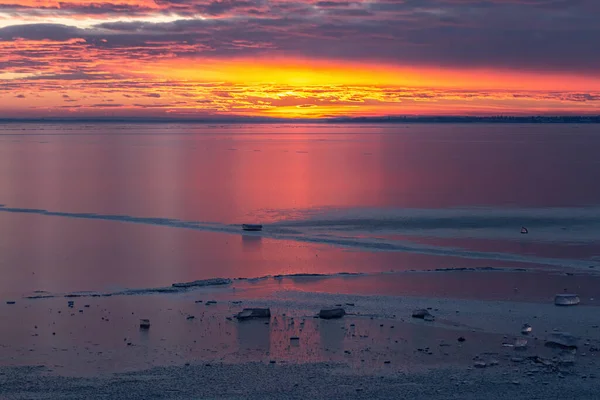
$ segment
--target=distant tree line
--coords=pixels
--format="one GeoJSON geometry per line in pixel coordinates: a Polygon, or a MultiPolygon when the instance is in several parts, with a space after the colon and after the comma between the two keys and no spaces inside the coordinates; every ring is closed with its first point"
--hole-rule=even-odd
{"type": "Polygon", "coordinates": [[[328,122],[343,123],[355,123],[359,122],[368,123],[600,123],[600,115],[596,116],[509,116],[500,115],[496,116],[396,116],[374,117],[346,117],[329,119],[328,122]]]}

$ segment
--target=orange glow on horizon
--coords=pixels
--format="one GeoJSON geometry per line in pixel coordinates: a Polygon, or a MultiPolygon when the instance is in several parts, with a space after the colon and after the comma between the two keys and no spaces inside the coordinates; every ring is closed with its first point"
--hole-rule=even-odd
{"type": "MultiPolygon", "coordinates": [[[[378,63],[348,63],[331,60],[319,60],[274,58],[200,59],[167,57],[147,62],[133,62],[122,49],[90,49],[82,38],[61,42],[19,40],[0,44],[0,50],[5,50],[0,62],[11,59],[10,53],[25,49],[43,54],[48,66],[26,70],[21,69],[0,73],[0,78],[13,96],[0,96],[0,107],[6,114],[0,116],[174,116],[189,117],[208,115],[236,115],[287,118],[318,118],[342,116],[429,115],[483,115],[582,114],[600,114],[600,77],[499,70],[466,70],[386,65],[378,63]],[[75,66],[89,73],[72,73],[74,67],[64,68],[60,60],[67,56],[81,61],[75,66]]],[[[170,48],[168,43],[159,46],[170,48]]]]}
{"type": "Polygon", "coordinates": [[[148,66],[141,66],[136,72],[160,77],[199,82],[264,83],[285,84],[295,86],[326,85],[355,85],[481,89],[526,90],[552,90],[556,91],[571,90],[600,91],[600,77],[561,74],[544,72],[530,72],[482,69],[445,69],[428,66],[412,66],[402,67],[377,63],[355,63],[336,61],[297,59],[280,59],[252,58],[248,59],[207,60],[200,61],[187,59],[167,60],[148,66]]]}

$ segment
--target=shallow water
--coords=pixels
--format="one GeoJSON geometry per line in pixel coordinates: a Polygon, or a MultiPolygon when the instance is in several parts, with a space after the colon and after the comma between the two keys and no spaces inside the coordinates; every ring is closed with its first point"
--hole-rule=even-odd
{"type": "Polygon", "coordinates": [[[346,125],[258,125],[242,126],[111,124],[13,124],[0,126],[0,296],[5,297],[41,290],[60,293],[82,290],[110,291],[130,287],[162,287],[178,282],[217,277],[256,277],[281,274],[398,271],[457,267],[552,268],[592,272],[600,268],[600,163],[597,156],[600,138],[597,125],[346,125]],[[264,232],[242,235],[238,225],[243,222],[264,222],[264,232]],[[529,235],[519,234],[522,225],[529,227],[529,235]]]}

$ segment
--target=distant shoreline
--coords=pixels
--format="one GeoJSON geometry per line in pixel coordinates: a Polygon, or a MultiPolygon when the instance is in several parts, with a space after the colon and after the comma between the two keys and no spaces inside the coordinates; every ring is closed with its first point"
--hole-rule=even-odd
{"type": "Polygon", "coordinates": [[[188,118],[145,118],[127,117],[117,118],[113,117],[99,118],[0,118],[0,124],[25,123],[161,123],[194,124],[269,124],[273,123],[280,124],[405,124],[421,124],[425,123],[446,124],[469,124],[476,123],[499,124],[600,124],[600,115],[594,116],[487,116],[483,117],[471,116],[397,116],[375,117],[340,117],[316,119],[289,119],[253,117],[207,118],[192,119],[188,118]]]}

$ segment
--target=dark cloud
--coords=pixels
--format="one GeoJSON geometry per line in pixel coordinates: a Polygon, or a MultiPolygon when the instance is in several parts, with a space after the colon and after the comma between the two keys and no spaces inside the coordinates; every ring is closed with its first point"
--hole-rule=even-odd
{"type": "MultiPolygon", "coordinates": [[[[100,23],[89,29],[53,24],[34,24],[10,26],[0,29],[0,42],[18,39],[63,41],[81,39],[78,46],[111,54],[141,60],[150,60],[156,57],[220,57],[270,55],[294,56],[382,62],[401,65],[421,65],[464,68],[473,67],[564,71],[597,75],[600,70],[600,53],[598,49],[600,0],[375,0],[371,1],[295,0],[156,0],[156,10],[148,5],[129,6],[115,0],[114,4],[105,2],[84,5],[66,1],[57,12],[113,15],[112,22],[100,23]],[[143,15],[170,15],[174,13],[182,18],[174,22],[152,23],[139,20],[127,22],[122,18],[143,15]],[[209,18],[183,19],[199,14],[209,18]]],[[[36,63],[36,55],[29,55],[1,62],[22,63],[36,63]]],[[[34,12],[42,9],[30,8],[34,12]]]]}
{"type": "Polygon", "coordinates": [[[219,0],[217,1],[213,1],[204,7],[200,7],[199,11],[202,11],[207,14],[212,15],[219,15],[227,13],[237,9],[245,9],[252,8],[259,5],[260,2],[256,1],[234,0],[219,0]]]}
{"type": "Polygon", "coordinates": [[[340,2],[332,1],[319,1],[314,4],[316,5],[314,6],[327,8],[328,7],[349,7],[352,3],[345,1],[338,1],[340,2]]]}
{"type": "Polygon", "coordinates": [[[94,73],[92,74],[84,72],[71,72],[73,73],[50,74],[46,74],[29,77],[27,79],[32,81],[37,80],[49,81],[56,80],[64,80],[71,81],[75,80],[88,81],[96,81],[103,82],[109,79],[119,78],[119,75],[113,75],[101,73],[94,73]]]}
{"type": "Polygon", "coordinates": [[[81,30],[70,26],[55,24],[27,24],[25,25],[16,25],[0,28],[0,39],[5,41],[17,39],[40,40],[47,39],[57,41],[65,41],[74,38],[80,37],[81,30]]]}

